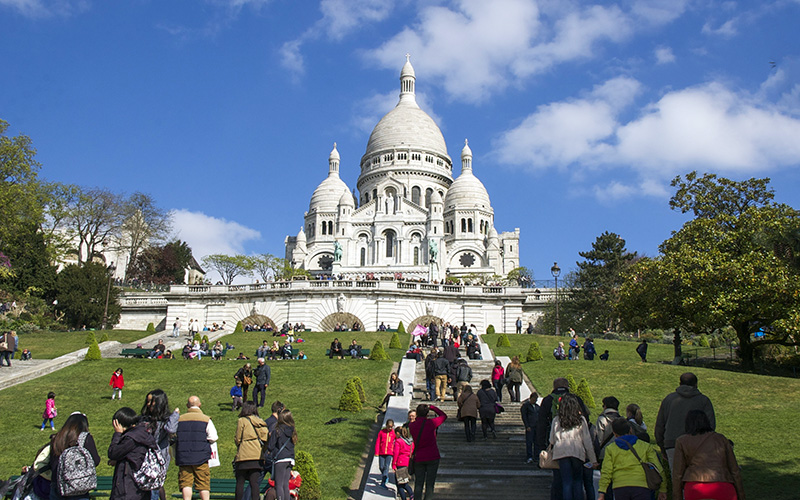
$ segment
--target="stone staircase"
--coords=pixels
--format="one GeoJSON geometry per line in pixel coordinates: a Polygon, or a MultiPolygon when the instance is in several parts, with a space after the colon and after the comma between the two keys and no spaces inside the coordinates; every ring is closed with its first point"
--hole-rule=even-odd
{"type": "MultiPolygon", "coordinates": [[[[462,423],[456,419],[457,406],[450,391],[445,402],[434,403],[448,415],[448,419],[438,430],[438,445],[442,456],[435,489],[437,500],[459,500],[473,498],[525,498],[531,500],[549,500],[552,472],[540,470],[525,462],[525,435],[520,413],[520,403],[511,403],[506,391],[503,396],[503,405],[506,411],[495,418],[497,438],[483,439],[479,418],[477,425],[477,436],[474,442],[467,444],[462,423]]],[[[467,360],[473,371],[472,388],[477,391],[481,380],[490,379],[494,361],[489,360],[467,360]]],[[[416,381],[411,408],[421,403],[426,403],[424,363],[416,363],[416,381]]],[[[484,351],[485,358],[490,358],[491,354],[484,351]]]]}

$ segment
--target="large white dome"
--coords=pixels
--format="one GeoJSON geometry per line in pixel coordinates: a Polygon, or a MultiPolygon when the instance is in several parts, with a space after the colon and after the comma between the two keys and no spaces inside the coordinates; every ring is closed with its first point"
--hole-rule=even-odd
{"type": "Polygon", "coordinates": [[[327,178],[320,183],[313,193],[309,205],[309,214],[315,211],[326,212],[336,212],[340,201],[345,194],[349,196],[350,192],[348,187],[341,179],[338,172],[340,156],[334,142],[334,146],[329,156],[329,173],[327,178]]]}

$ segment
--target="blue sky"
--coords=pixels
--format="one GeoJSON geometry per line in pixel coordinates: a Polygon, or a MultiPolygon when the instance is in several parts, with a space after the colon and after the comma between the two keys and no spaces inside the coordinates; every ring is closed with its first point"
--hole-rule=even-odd
{"type": "Polygon", "coordinates": [[[713,172],[733,179],[770,176],[778,200],[800,209],[800,49],[796,29],[800,15],[800,1],[622,0],[595,3],[563,0],[465,0],[457,1],[327,0],[304,2],[288,0],[0,0],[0,117],[10,123],[10,135],[22,133],[34,139],[44,178],[125,192],[149,191],[162,207],[176,211],[177,236],[189,242],[198,258],[211,252],[272,253],[283,257],[283,237],[299,232],[312,190],[327,176],[327,157],[337,141],[343,180],[353,188],[371,129],[397,102],[400,70],[409,52],[416,71],[418,102],[440,125],[455,165],[466,137],[474,154],[474,171],[490,192],[498,231],[521,229],[521,262],[544,280],[554,260],[568,271],[603,230],[621,234],[630,249],[649,256],[687,217],[669,210],[670,179],[690,171],[713,172]]]}

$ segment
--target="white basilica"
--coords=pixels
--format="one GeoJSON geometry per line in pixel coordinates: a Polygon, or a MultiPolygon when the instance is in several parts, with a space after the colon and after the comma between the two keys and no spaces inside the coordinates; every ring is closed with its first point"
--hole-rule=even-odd
{"type": "Polygon", "coordinates": [[[285,238],[286,258],[296,267],[306,269],[315,275],[330,274],[354,278],[390,276],[434,281],[474,274],[483,276],[502,275],[519,266],[519,229],[498,234],[494,226],[494,214],[486,188],[473,173],[472,153],[466,142],[461,152],[461,173],[454,181],[453,168],[442,133],[430,116],[418,106],[415,96],[415,72],[408,59],[401,70],[399,103],[373,129],[361,162],[361,172],[357,182],[358,197],[339,177],[340,156],[335,144],[330,154],[328,175],[313,192],[302,230],[296,235],[285,238]]]}

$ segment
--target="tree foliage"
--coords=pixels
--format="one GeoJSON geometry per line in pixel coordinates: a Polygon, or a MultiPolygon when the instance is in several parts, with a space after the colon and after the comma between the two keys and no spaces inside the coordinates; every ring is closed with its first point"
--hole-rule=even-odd
{"type": "MultiPolygon", "coordinates": [[[[69,326],[76,328],[84,326],[88,328],[99,328],[102,323],[109,278],[106,267],[98,263],[89,263],[82,266],[69,265],[59,273],[56,283],[57,310],[64,314],[64,319],[69,326]]],[[[113,325],[117,323],[121,312],[121,307],[118,302],[118,291],[115,287],[111,287],[108,305],[108,324],[113,325]]]]}
{"type": "Polygon", "coordinates": [[[295,468],[302,479],[302,483],[299,489],[298,494],[299,500],[318,500],[321,496],[321,484],[315,463],[313,457],[309,452],[298,450],[296,453],[296,464],[295,468]]]}
{"type": "Polygon", "coordinates": [[[369,359],[374,360],[380,361],[390,359],[384,348],[382,343],[379,339],[374,345],[369,355],[369,359]]]}
{"type": "Polygon", "coordinates": [[[362,411],[362,406],[360,398],[356,388],[352,380],[347,382],[347,383],[340,399],[338,408],[340,411],[357,412],[362,411]]]}
{"type": "Polygon", "coordinates": [[[403,346],[400,341],[399,335],[397,331],[396,331],[392,333],[392,334],[389,346],[390,349],[401,349],[404,347],[403,346]]]}
{"type": "Polygon", "coordinates": [[[566,316],[574,316],[577,322],[571,325],[577,330],[594,332],[615,331],[619,328],[620,319],[614,310],[619,298],[619,289],[624,279],[624,273],[637,258],[636,254],[628,251],[625,247],[625,240],[615,233],[605,232],[596,238],[591,250],[578,253],[586,260],[577,262],[578,270],[574,273],[570,300],[564,301],[562,309],[566,316]]]}
{"type": "Polygon", "coordinates": [[[134,267],[129,270],[128,278],[147,283],[164,284],[180,284],[184,283],[185,272],[193,260],[192,251],[186,242],[177,240],[161,246],[157,245],[149,247],[142,251],[134,267]]]}
{"type": "Polygon", "coordinates": [[[93,341],[89,347],[85,356],[84,359],[88,361],[91,360],[102,360],[102,354],[99,347],[97,340],[92,337],[93,341]]]}
{"type": "Polygon", "coordinates": [[[30,138],[24,135],[9,138],[6,134],[9,124],[5,121],[0,119],[0,251],[3,251],[8,239],[14,237],[21,229],[33,226],[38,226],[42,222],[43,213],[40,195],[38,173],[41,165],[36,161],[36,151],[30,138]]]}
{"type": "Polygon", "coordinates": [[[534,279],[533,270],[523,266],[510,270],[506,277],[506,282],[525,288],[533,287],[534,279]]]}
{"type": "Polygon", "coordinates": [[[122,221],[119,247],[127,251],[129,258],[126,276],[135,268],[140,252],[149,245],[161,241],[167,237],[172,227],[170,214],[157,206],[152,196],[141,192],[135,192],[121,203],[121,213],[122,221]]]}
{"type": "Polygon", "coordinates": [[[221,277],[223,284],[227,285],[231,285],[234,279],[238,276],[245,276],[250,274],[252,269],[252,263],[249,257],[242,255],[211,254],[203,258],[203,264],[206,268],[215,270],[221,277]]]}
{"type": "Polygon", "coordinates": [[[772,203],[773,194],[768,185],[769,179],[753,179],[737,182],[707,174],[700,178],[693,172],[684,179],[676,178],[672,184],[679,189],[669,204],[674,208],[693,212],[696,216],[660,246],[660,257],[637,266],[626,288],[621,306],[630,315],[628,321],[686,330],[694,334],[710,333],[731,326],[737,335],[742,366],[749,370],[754,368],[755,348],[767,344],[798,345],[798,339],[785,327],[799,308],[800,278],[792,261],[776,249],[779,241],[791,245],[785,236],[795,234],[800,226],[800,214],[789,206],[772,203]],[[640,308],[649,312],[636,314],[630,311],[640,308]],[[756,338],[754,334],[764,331],[764,336],[756,338]]]}
{"type": "Polygon", "coordinates": [[[529,348],[527,355],[525,356],[525,360],[529,362],[532,361],[539,361],[543,359],[539,344],[538,342],[532,342],[529,348]]]}

